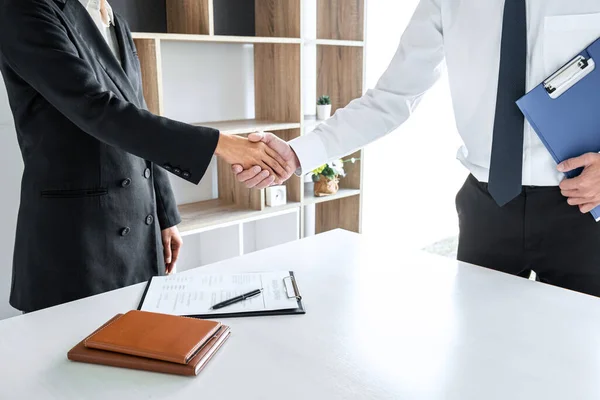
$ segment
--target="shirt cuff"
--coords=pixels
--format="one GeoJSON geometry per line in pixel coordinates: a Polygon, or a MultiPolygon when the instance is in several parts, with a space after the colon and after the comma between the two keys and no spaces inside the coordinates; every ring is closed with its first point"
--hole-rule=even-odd
{"type": "Polygon", "coordinates": [[[299,176],[308,173],[326,163],[329,158],[325,147],[319,136],[313,132],[290,141],[289,144],[296,154],[300,163],[300,168],[295,172],[299,176]]]}

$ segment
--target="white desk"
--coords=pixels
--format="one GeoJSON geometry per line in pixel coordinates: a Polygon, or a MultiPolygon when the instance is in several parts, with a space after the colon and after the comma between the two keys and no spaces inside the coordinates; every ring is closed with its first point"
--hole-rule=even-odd
{"type": "Polygon", "coordinates": [[[436,257],[398,253],[397,249],[382,249],[362,236],[337,231],[206,267],[202,270],[241,271],[288,268],[296,271],[308,314],[301,316],[267,317],[226,320],[232,327],[232,337],[197,379],[74,363],[66,359],[67,350],[114,314],[136,307],[143,288],[142,284],[27,315],[0,322],[0,399],[129,399],[284,400],[382,399],[507,400],[600,399],[600,299],[436,257]]]}

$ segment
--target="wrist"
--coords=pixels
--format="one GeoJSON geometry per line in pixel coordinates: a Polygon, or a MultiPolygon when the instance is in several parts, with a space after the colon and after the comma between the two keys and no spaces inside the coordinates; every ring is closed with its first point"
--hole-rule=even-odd
{"type": "Polygon", "coordinates": [[[300,161],[296,153],[293,148],[290,147],[292,152],[293,158],[292,156],[293,167],[297,170],[301,168],[300,161]]]}
{"type": "Polygon", "coordinates": [[[215,151],[215,155],[219,157],[222,157],[226,155],[227,151],[230,147],[231,140],[231,136],[221,133],[219,133],[219,137],[215,151]]]}

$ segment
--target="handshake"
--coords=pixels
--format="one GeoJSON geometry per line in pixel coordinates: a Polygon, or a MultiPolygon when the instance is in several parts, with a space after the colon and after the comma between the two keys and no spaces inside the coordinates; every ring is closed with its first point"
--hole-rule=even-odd
{"type": "Polygon", "coordinates": [[[251,133],[247,139],[238,136],[221,134],[218,143],[215,154],[231,165],[233,172],[239,182],[244,183],[247,188],[261,189],[276,184],[281,184],[291,177],[300,166],[299,160],[290,145],[271,133],[251,133]]]}

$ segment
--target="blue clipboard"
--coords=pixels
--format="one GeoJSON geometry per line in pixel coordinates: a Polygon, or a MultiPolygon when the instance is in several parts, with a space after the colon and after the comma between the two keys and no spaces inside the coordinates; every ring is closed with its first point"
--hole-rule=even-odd
{"type": "MultiPolygon", "coordinates": [[[[517,101],[518,106],[527,120],[558,164],[570,158],[577,157],[590,152],[600,152],[600,38],[583,51],[543,82],[517,101]]],[[[596,221],[600,221],[600,206],[590,211],[596,221]]],[[[573,178],[581,174],[582,168],[564,174],[569,178],[573,178]]]]}

